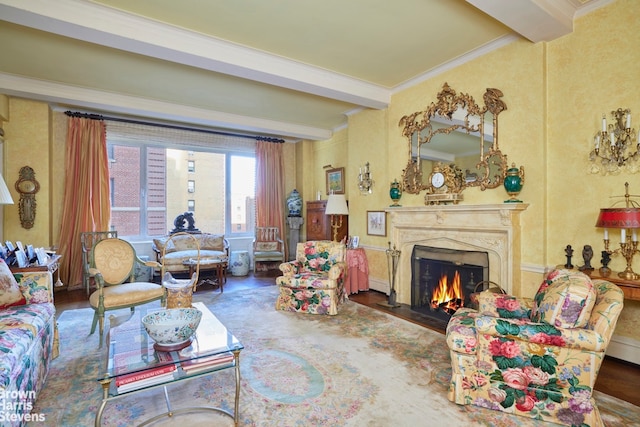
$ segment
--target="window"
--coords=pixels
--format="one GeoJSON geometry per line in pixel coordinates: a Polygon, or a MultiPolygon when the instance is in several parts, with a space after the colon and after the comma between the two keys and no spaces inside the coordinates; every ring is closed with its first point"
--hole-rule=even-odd
{"type": "MultiPolygon", "coordinates": [[[[187,167],[189,173],[195,173],[195,161],[191,160],[190,159],[187,163],[188,166],[187,167]]],[[[189,151],[189,155],[192,156],[195,154],[191,151],[189,151]]]]}
{"type": "Polygon", "coordinates": [[[195,212],[196,201],[199,206],[198,212],[194,215],[195,226],[204,232],[241,236],[253,235],[255,220],[255,158],[253,153],[231,153],[202,147],[185,149],[141,142],[131,143],[121,143],[115,138],[110,138],[107,131],[108,148],[113,154],[113,161],[110,165],[112,208],[112,229],[117,230],[120,236],[142,239],[165,234],[174,227],[175,218],[186,211],[195,212]],[[197,176],[199,191],[195,194],[195,179],[189,179],[191,161],[195,167],[196,160],[200,164],[197,176]]]}

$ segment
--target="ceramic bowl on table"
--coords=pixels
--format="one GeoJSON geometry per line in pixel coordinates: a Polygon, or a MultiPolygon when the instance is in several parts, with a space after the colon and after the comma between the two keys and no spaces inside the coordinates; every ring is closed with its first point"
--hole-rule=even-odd
{"type": "Polygon", "coordinates": [[[192,338],[195,334],[202,317],[202,312],[195,308],[175,308],[171,309],[162,309],[149,313],[143,317],[142,322],[145,329],[151,338],[155,341],[154,348],[160,351],[171,351],[180,349],[190,345],[192,338]]]}

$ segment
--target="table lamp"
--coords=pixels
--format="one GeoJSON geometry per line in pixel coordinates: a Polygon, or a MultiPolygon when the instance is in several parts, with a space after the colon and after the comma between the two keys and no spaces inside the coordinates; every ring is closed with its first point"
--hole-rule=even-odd
{"type": "Polygon", "coordinates": [[[6,184],[1,174],[0,177],[0,204],[14,204],[13,200],[6,184]]]}
{"type": "Polygon", "coordinates": [[[618,277],[629,280],[637,280],[640,276],[632,270],[632,261],[635,254],[638,250],[638,236],[637,231],[640,227],[640,209],[636,202],[631,201],[628,189],[629,184],[625,183],[626,190],[625,195],[626,203],[626,207],[622,208],[601,208],[595,227],[604,228],[604,239],[605,251],[610,254],[620,253],[625,259],[627,264],[626,269],[618,274],[618,277]],[[612,251],[609,248],[609,228],[620,229],[620,248],[612,251]]]}
{"type": "Polygon", "coordinates": [[[338,228],[342,227],[343,221],[343,215],[348,215],[348,208],[345,196],[343,195],[329,194],[327,202],[325,212],[326,215],[331,215],[331,226],[333,229],[333,241],[337,241],[338,228]]]}

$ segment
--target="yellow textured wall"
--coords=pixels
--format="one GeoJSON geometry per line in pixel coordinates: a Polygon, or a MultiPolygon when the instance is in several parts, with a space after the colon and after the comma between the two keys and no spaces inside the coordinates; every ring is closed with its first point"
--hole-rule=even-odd
{"type": "Polygon", "coordinates": [[[46,104],[11,97],[9,105],[9,121],[5,122],[3,126],[5,133],[4,151],[5,165],[4,176],[14,201],[14,205],[7,205],[4,209],[4,238],[13,242],[20,241],[25,245],[31,244],[35,247],[50,247],[52,243],[50,234],[51,228],[51,214],[49,145],[50,137],[50,111],[46,104]],[[19,170],[25,166],[29,166],[35,171],[35,179],[40,183],[40,188],[36,196],[36,215],[33,227],[29,229],[23,228],[20,223],[18,207],[20,196],[15,187],[15,183],[19,178],[19,170]]]}
{"type": "MultiPolygon", "coordinates": [[[[388,206],[388,184],[394,178],[399,178],[408,158],[408,143],[402,137],[398,123],[402,116],[426,108],[446,82],[456,91],[469,93],[480,103],[487,87],[502,89],[508,109],[499,116],[499,145],[510,161],[525,167],[525,185],[519,197],[530,206],[522,215],[522,260],[521,295],[533,296],[546,270],[565,262],[564,249],[568,243],[575,248],[574,265],[581,265],[581,247],[590,243],[596,254],[591,263],[600,266],[600,251],[604,250],[601,232],[594,227],[599,208],[611,206],[610,196],[624,194],[624,181],[630,181],[632,194],[640,194],[640,175],[603,176],[588,174],[588,157],[593,136],[599,128],[602,113],[622,107],[632,109],[636,129],[640,120],[640,79],[635,78],[640,61],[640,32],[637,25],[640,20],[640,1],[619,0],[576,20],[573,33],[549,43],[532,43],[520,40],[394,95],[387,111],[364,111],[349,117],[348,141],[334,138],[330,143],[336,150],[338,143],[347,144],[348,156],[347,171],[350,211],[350,234],[361,235],[361,243],[367,250],[372,278],[387,282],[385,249],[386,239],[366,235],[365,215],[367,210],[381,210],[388,206]],[[378,183],[371,196],[358,196],[355,180],[359,166],[369,160],[378,183]],[[386,163],[386,170],[380,171],[379,162],[386,163]]],[[[627,300],[617,330],[618,334],[640,340],[640,302],[627,300]]],[[[503,188],[484,191],[472,187],[464,191],[464,204],[501,203],[508,197],[503,188]]],[[[404,194],[400,202],[404,206],[423,206],[423,194],[417,195],[404,194]]],[[[314,163],[316,180],[329,154],[324,153],[314,163]]],[[[616,255],[611,265],[617,271],[625,267],[620,255],[616,255]]],[[[640,255],[634,258],[634,271],[640,271],[640,255]]],[[[325,141],[315,143],[315,147],[324,147],[325,141]]]]}

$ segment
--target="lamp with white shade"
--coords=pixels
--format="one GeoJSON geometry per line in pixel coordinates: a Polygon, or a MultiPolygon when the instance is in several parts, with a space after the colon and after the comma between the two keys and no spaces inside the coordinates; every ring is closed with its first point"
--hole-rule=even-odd
{"type": "Polygon", "coordinates": [[[0,204],[14,204],[14,202],[2,175],[0,175],[0,204]]]}
{"type": "Polygon", "coordinates": [[[345,196],[344,195],[330,194],[327,201],[325,212],[326,215],[331,215],[331,226],[333,229],[333,241],[337,241],[338,229],[342,227],[343,221],[343,215],[348,215],[348,208],[345,196]]]}

